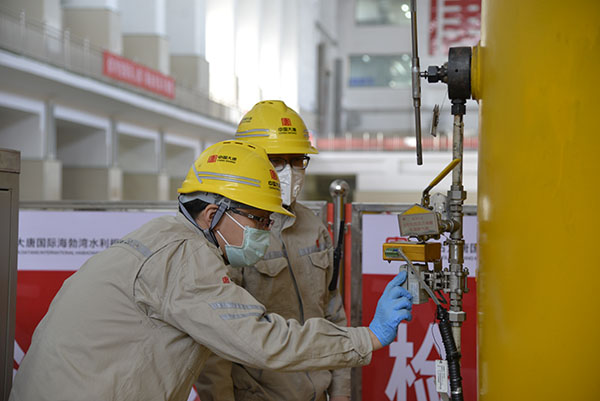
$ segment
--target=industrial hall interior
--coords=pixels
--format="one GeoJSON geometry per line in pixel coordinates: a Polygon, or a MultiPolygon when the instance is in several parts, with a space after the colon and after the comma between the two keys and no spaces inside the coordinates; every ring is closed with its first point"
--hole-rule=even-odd
{"type": "Polygon", "coordinates": [[[594,400],[600,397],[596,365],[600,357],[600,324],[592,310],[600,269],[594,244],[600,217],[592,202],[600,197],[597,124],[600,84],[591,74],[600,64],[600,1],[594,0],[391,0],[0,0],[0,401],[77,400],[264,401],[481,401],[594,400]]]}

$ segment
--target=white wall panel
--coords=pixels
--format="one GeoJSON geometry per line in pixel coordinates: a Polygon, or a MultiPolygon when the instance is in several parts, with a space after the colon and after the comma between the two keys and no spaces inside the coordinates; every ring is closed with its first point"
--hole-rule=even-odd
{"type": "Polygon", "coordinates": [[[166,10],[167,34],[169,38],[169,45],[171,54],[176,55],[195,55],[204,56],[206,52],[206,0],[169,0],[167,9],[166,10]]]}
{"type": "Polygon", "coordinates": [[[107,9],[113,11],[118,11],[119,5],[119,0],[61,0],[61,6],[64,8],[77,8],[100,9],[107,9]]]}
{"type": "Polygon", "coordinates": [[[123,34],[152,34],[160,36],[166,35],[166,29],[165,0],[119,0],[121,14],[122,30],[123,34]]]}
{"type": "Polygon", "coordinates": [[[235,39],[234,35],[235,31],[235,0],[207,0],[206,27],[207,42],[206,43],[206,58],[210,66],[210,94],[213,98],[218,100],[227,104],[235,104],[237,100],[235,73],[235,39]]]}

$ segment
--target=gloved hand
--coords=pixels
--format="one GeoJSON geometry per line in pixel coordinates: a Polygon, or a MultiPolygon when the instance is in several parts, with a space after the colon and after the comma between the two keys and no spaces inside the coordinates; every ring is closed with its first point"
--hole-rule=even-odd
{"type": "Polygon", "coordinates": [[[412,317],[411,313],[412,307],[412,295],[405,289],[400,286],[406,279],[407,275],[406,271],[402,271],[393,279],[388,283],[378,302],[374,317],[369,326],[370,329],[383,346],[389,345],[395,338],[397,334],[397,328],[402,320],[410,321],[412,317]]]}

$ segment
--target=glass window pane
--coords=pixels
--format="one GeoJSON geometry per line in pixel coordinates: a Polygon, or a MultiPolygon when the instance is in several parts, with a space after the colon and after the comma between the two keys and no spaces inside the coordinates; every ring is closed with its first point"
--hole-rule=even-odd
{"type": "Polygon", "coordinates": [[[350,55],[350,70],[349,87],[376,87],[405,88],[410,86],[411,82],[411,58],[409,54],[391,55],[350,55]]]}
{"type": "Polygon", "coordinates": [[[355,20],[358,25],[398,25],[410,22],[410,11],[409,0],[356,0],[355,5],[355,20]]]}

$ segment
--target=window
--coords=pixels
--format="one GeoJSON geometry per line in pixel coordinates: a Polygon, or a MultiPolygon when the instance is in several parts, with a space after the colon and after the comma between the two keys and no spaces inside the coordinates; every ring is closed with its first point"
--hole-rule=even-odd
{"type": "Polygon", "coordinates": [[[401,88],[410,87],[411,81],[411,58],[408,54],[394,55],[350,55],[350,68],[349,87],[378,87],[401,88]]]}
{"type": "Polygon", "coordinates": [[[410,22],[410,11],[409,0],[355,0],[355,20],[358,25],[398,25],[410,22]]]}

